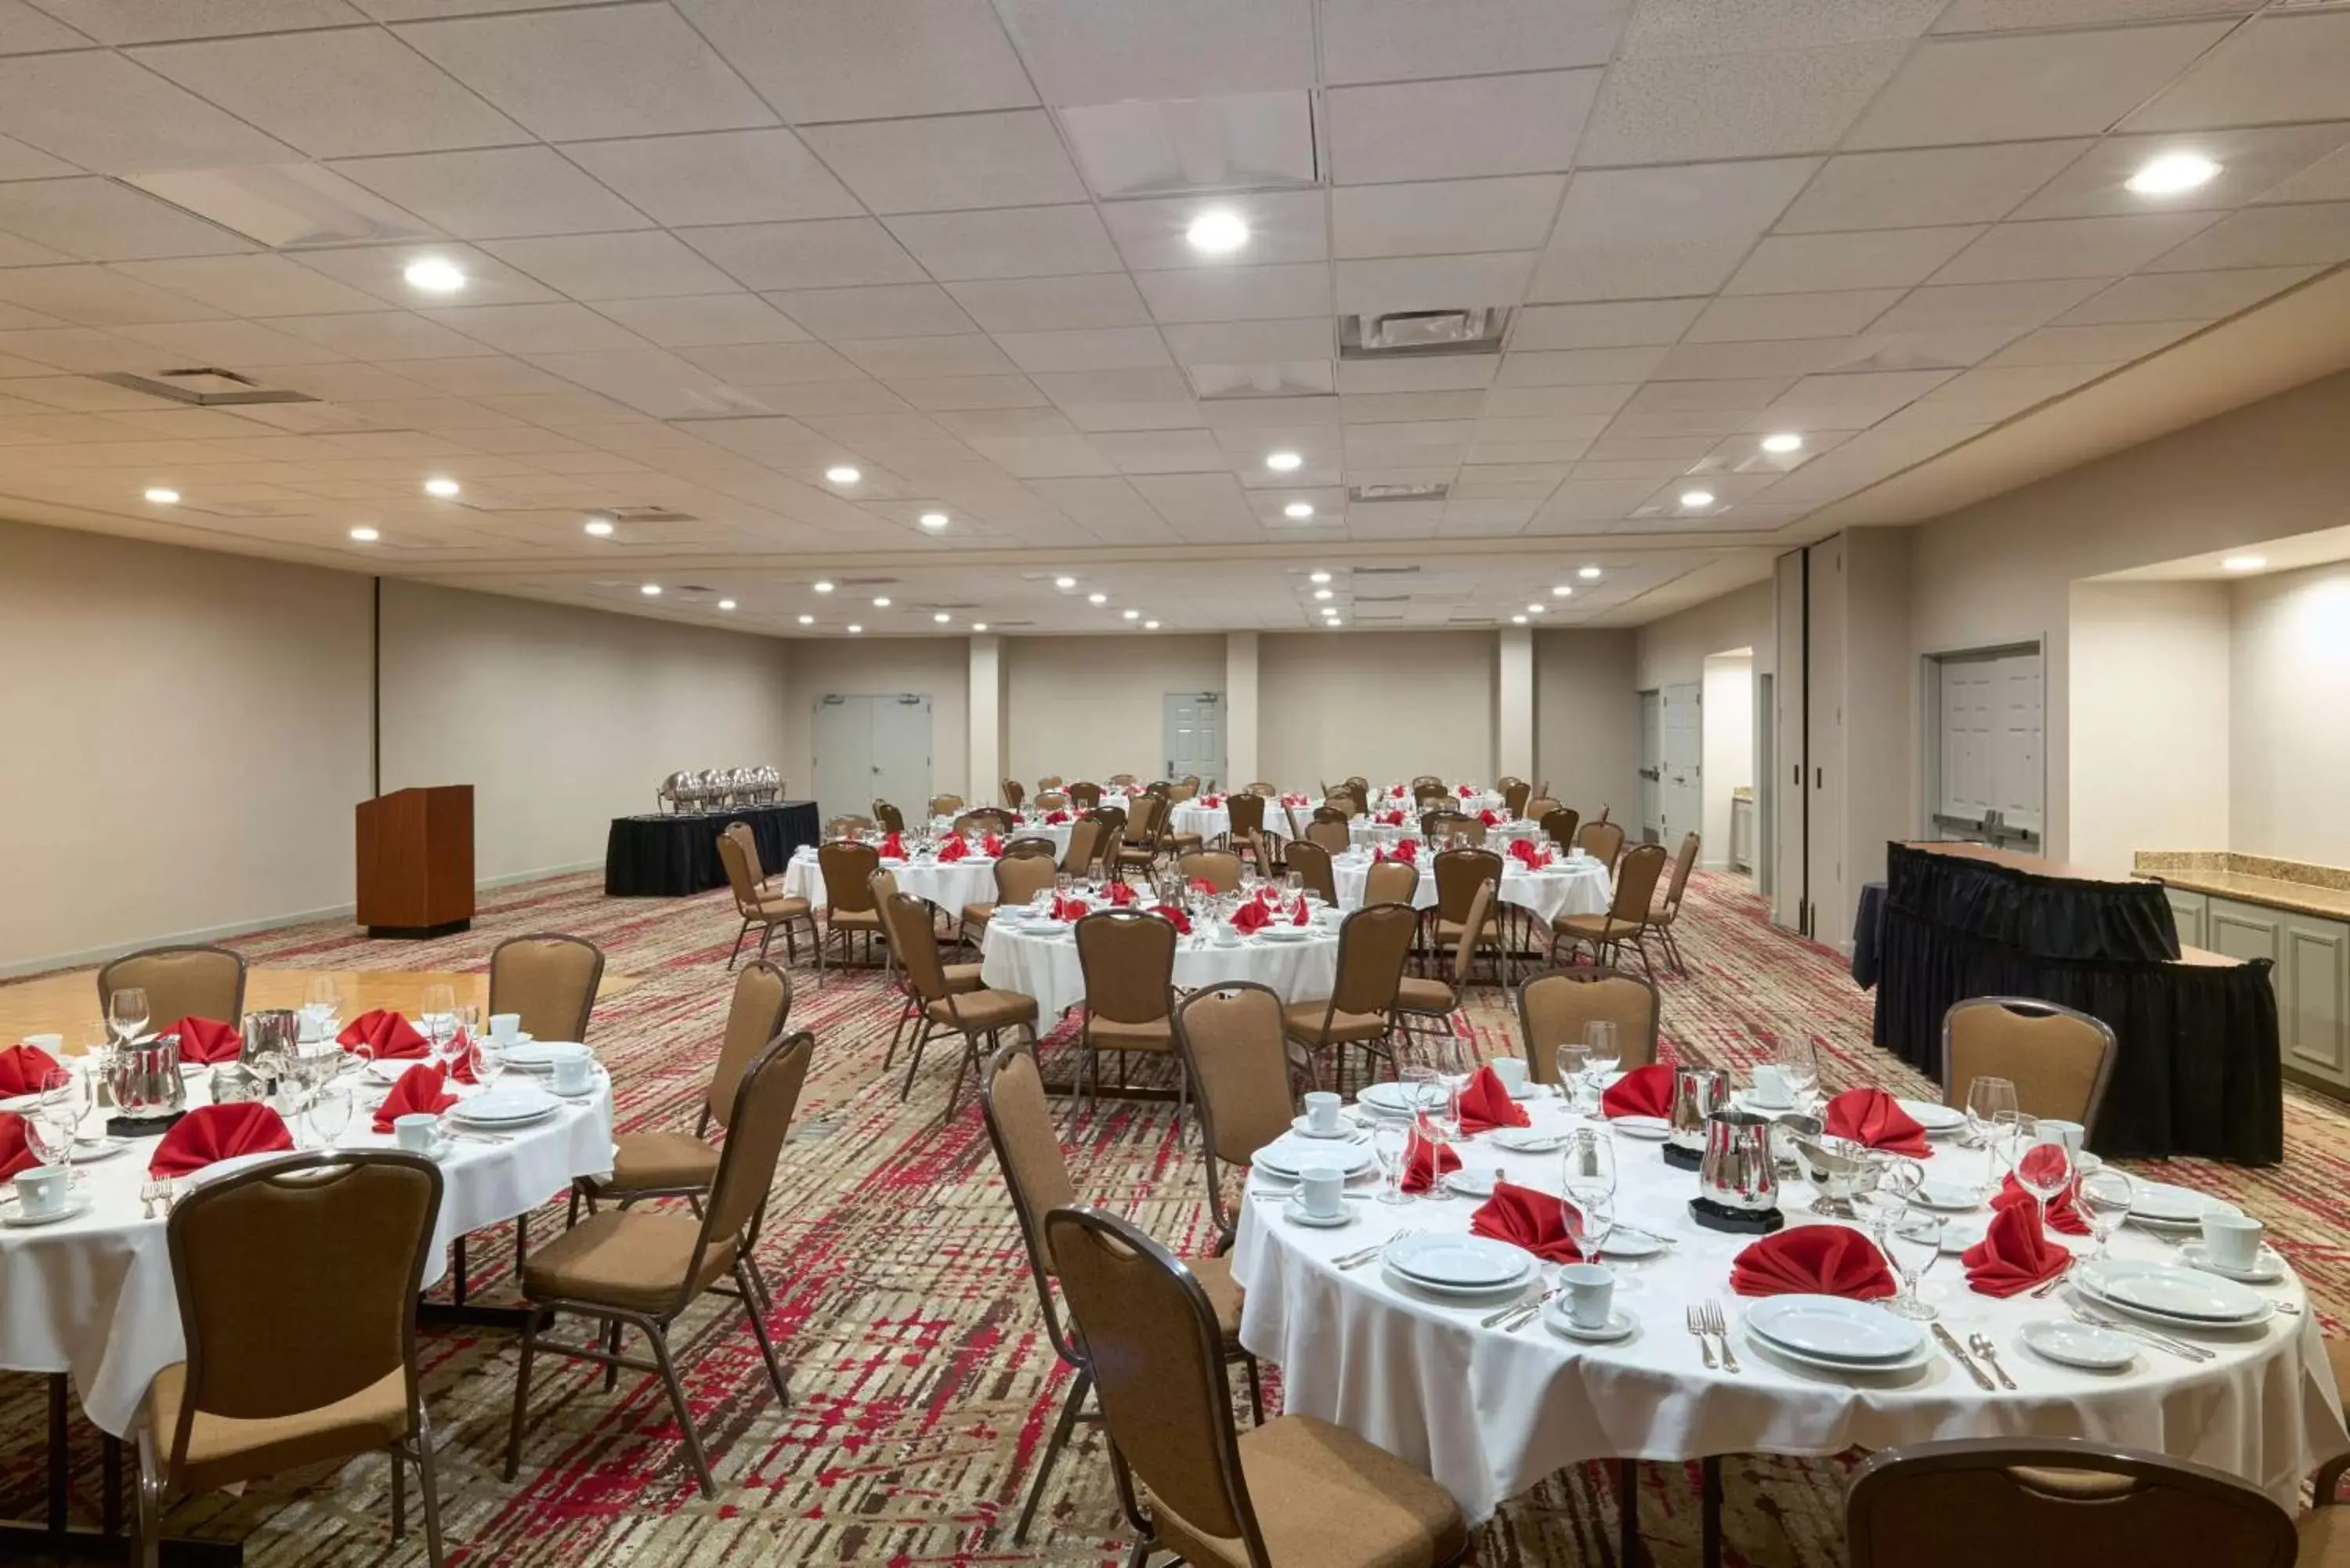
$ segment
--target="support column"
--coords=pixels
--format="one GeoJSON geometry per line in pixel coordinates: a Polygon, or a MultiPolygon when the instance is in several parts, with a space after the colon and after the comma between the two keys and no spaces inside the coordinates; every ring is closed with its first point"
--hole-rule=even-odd
{"type": "Polygon", "coordinates": [[[1225,688],[1224,743],[1226,777],[1221,782],[1227,791],[1241,788],[1261,777],[1258,733],[1259,634],[1253,631],[1227,632],[1225,688]]]}
{"type": "Polygon", "coordinates": [[[997,803],[1003,773],[1001,660],[1001,639],[995,635],[973,635],[969,639],[968,675],[968,748],[970,777],[966,798],[973,802],[997,803]]]}
{"type": "Polygon", "coordinates": [[[1495,775],[1511,774],[1532,778],[1535,773],[1534,655],[1532,629],[1507,626],[1498,630],[1498,653],[1495,689],[1495,775]]]}

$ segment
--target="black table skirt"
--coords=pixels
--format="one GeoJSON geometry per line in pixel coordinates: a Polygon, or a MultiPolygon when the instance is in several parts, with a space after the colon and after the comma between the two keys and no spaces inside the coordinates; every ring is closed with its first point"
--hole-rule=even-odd
{"type": "Polygon", "coordinates": [[[640,815],[612,819],[608,840],[606,893],[617,897],[681,897],[726,885],[727,877],[716,847],[718,836],[726,826],[738,820],[750,824],[756,840],[762,867],[769,875],[780,871],[798,846],[818,843],[820,831],[817,808],[813,801],[790,802],[696,815],[640,815]]]}
{"type": "Polygon", "coordinates": [[[1939,1080],[1941,1022],[1950,1004],[1974,995],[2015,995],[2057,1002],[2100,1018],[2116,1031],[2119,1054],[2090,1146],[2103,1155],[2133,1157],[2197,1155],[2248,1164],[2274,1164],[2283,1154],[2277,1007],[2268,963],[2193,964],[2115,953],[2159,944],[2176,953],[2175,927],[2158,887],[2091,883],[2030,873],[1889,845],[1888,880],[1878,938],[1875,1043],[1939,1080]],[[2019,937],[2065,951],[2035,950],[2019,937]]]}

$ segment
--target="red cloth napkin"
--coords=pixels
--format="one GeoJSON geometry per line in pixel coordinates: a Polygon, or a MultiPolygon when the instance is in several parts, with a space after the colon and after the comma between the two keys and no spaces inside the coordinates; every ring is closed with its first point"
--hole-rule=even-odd
{"type": "Polygon", "coordinates": [[[1878,1088],[1862,1087],[1846,1091],[1831,1099],[1825,1110],[1825,1129],[1830,1135],[1857,1141],[1873,1149],[1922,1158],[1932,1152],[1923,1127],[1900,1107],[1895,1096],[1878,1088]]]}
{"type": "Polygon", "coordinates": [[[457,1104],[457,1096],[445,1092],[446,1072],[437,1064],[421,1062],[404,1072],[374,1115],[374,1130],[380,1134],[392,1133],[394,1119],[411,1114],[438,1114],[457,1104]]]}
{"type": "Polygon", "coordinates": [[[900,835],[893,830],[885,835],[879,847],[879,854],[885,857],[902,859],[907,857],[900,835]]]}
{"type": "Polygon", "coordinates": [[[1066,810],[1056,809],[1047,814],[1043,820],[1047,825],[1064,825],[1070,821],[1069,814],[1066,810]]]}
{"type": "Polygon", "coordinates": [[[218,1161],[241,1155],[294,1149],[294,1139],[277,1111],[255,1101],[202,1106],[185,1114],[162,1138],[151,1159],[151,1175],[168,1178],[189,1174],[218,1161]]]}
{"type": "Polygon", "coordinates": [[[1416,866],[1419,841],[1408,838],[1397,841],[1391,850],[1383,848],[1374,850],[1374,862],[1384,862],[1391,859],[1416,866]]]}
{"type": "Polygon", "coordinates": [[[1400,1185],[1403,1192],[1419,1193],[1430,1190],[1443,1174],[1461,1168],[1461,1162],[1458,1155],[1448,1146],[1426,1137],[1416,1124],[1408,1137],[1404,1172],[1400,1185]]]}
{"type": "Polygon", "coordinates": [[[1471,785],[1464,784],[1458,787],[1457,793],[1459,797],[1465,800],[1473,797],[1475,792],[1471,785]]]}
{"type": "Polygon", "coordinates": [[[1732,1262],[1731,1288],[1740,1295],[1764,1296],[1789,1293],[1819,1293],[1863,1301],[1894,1295],[1898,1285],[1881,1252],[1864,1232],[1843,1226],[1825,1223],[1798,1226],[1759,1240],[1742,1251],[1732,1262]]]}
{"type": "Polygon", "coordinates": [[[225,1022],[188,1014],[159,1033],[177,1035],[182,1063],[211,1064],[236,1059],[242,1049],[241,1034],[225,1022]]]}
{"type": "Polygon", "coordinates": [[[1509,819],[1500,811],[1488,808],[1479,812],[1478,820],[1488,828],[1503,826],[1509,819]]]}
{"type": "Polygon", "coordinates": [[[1307,805],[1310,797],[1302,794],[1284,794],[1280,797],[1281,802],[1284,806],[1295,805],[1307,805]]]}
{"type": "Polygon", "coordinates": [[[27,1044],[21,1044],[0,1051],[0,1097],[9,1097],[39,1092],[46,1075],[57,1069],[59,1064],[42,1048],[27,1044]]]}
{"type": "Polygon", "coordinates": [[[1567,1217],[1569,1207],[1561,1198],[1498,1179],[1490,1199],[1471,1215],[1471,1233],[1516,1245],[1545,1261],[1562,1263],[1580,1262],[1582,1255],[1572,1239],[1567,1217]]]}
{"type": "Polygon", "coordinates": [[[1089,907],[1085,900],[1055,895],[1051,907],[1051,917],[1056,920],[1074,921],[1088,912],[1089,907]]]}
{"type": "Polygon", "coordinates": [[[449,1082],[476,1085],[480,1082],[474,1068],[480,1058],[480,1044],[462,1028],[452,1043],[452,1059],[449,1064],[449,1082]]]}
{"type": "Polygon", "coordinates": [[[430,1054],[430,1043],[398,1012],[389,1010],[373,1010],[360,1015],[341,1032],[338,1042],[349,1050],[362,1048],[377,1059],[400,1059],[423,1057],[430,1054]]]}
{"type": "Polygon", "coordinates": [[[969,853],[969,847],[961,836],[951,836],[938,850],[936,857],[940,863],[950,863],[962,861],[969,853]]]}
{"type": "Polygon", "coordinates": [[[1471,1133],[1486,1131],[1499,1127],[1530,1127],[1530,1118],[1525,1109],[1513,1100],[1490,1065],[1481,1066],[1460,1093],[1460,1116],[1463,1130],[1471,1133]]]}
{"type": "Polygon", "coordinates": [[[1244,935],[1253,935],[1271,922],[1271,915],[1261,902],[1251,900],[1243,904],[1231,918],[1234,929],[1244,935]]]}
{"type": "Polygon", "coordinates": [[[1520,839],[1510,842],[1507,853],[1530,871],[1536,870],[1548,863],[1547,852],[1538,849],[1531,841],[1520,839]]]}
{"type": "Polygon", "coordinates": [[[1992,1218],[1983,1241],[1961,1254],[1970,1288],[1978,1293],[2002,1299],[2043,1282],[2069,1266],[2073,1257],[2067,1250],[2047,1238],[2029,1203],[2001,1209],[1992,1218]]]}
{"type": "Polygon", "coordinates": [[[1302,892],[1291,912],[1291,925],[1297,927],[1305,927],[1310,924],[1311,915],[1302,892]]]}
{"type": "Polygon", "coordinates": [[[1391,826],[1400,826],[1406,822],[1406,815],[1400,808],[1379,813],[1377,819],[1379,824],[1391,826]]]}
{"type": "MultiPolygon", "coordinates": [[[[2093,1230],[2075,1204],[2078,1176],[2073,1176],[2062,1189],[2047,1200],[2045,1218],[2048,1228],[2072,1235],[2090,1235],[2093,1230]]],[[[2029,1208],[2035,1206],[2035,1197],[2011,1174],[1990,1201],[1996,1210],[2019,1206],[2029,1208]]],[[[2043,1169],[2053,1176],[2061,1158],[2048,1145],[2028,1149],[2022,1164],[2034,1168],[2029,1173],[2038,1175],[2043,1169]]]]}
{"type": "Polygon", "coordinates": [[[11,1113],[0,1113],[0,1181],[11,1179],[17,1174],[41,1164],[39,1157],[31,1150],[26,1136],[25,1120],[21,1116],[11,1113]]]}
{"type": "Polygon", "coordinates": [[[1629,1070],[1601,1096],[1602,1115],[1610,1118],[1633,1116],[1665,1117],[1670,1114],[1673,1090],[1673,1070],[1661,1064],[1650,1064],[1629,1070]]]}
{"type": "Polygon", "coordinates": [[[1180,907],[1170,904],[1159,904],[1149,912],[1164,919],[1175,927],[1180,934],[1188,935],[1191,933],[1192,926],[1189,916],[1180,907]]]}
{"type": "Polygon", "coordinates": [[[1213,881],[1205,877],[1192,877],[1188,880],[1188,891],[1211,897],[1217,893],[1217,888],[1213,881]]]}
{"type": "Polygon", "coordinates": [[[989,831],[982,839],[981,847],[983,854],[992,858],[1001,857],[1005,844],[999,835],[989,831]]]}
{"type": "Polygon", "coordinates": [[[1204,806],[1211,809],[1222,807],[1225,804],[1225,797],[1215,794],[1211,794],[1202,798],[1201,804],[1204,806]]]}
{"type": "Polygon", "coordinates": [[[1129,906],[1137,896],[1132,886],[1123,881],[1111,881],[1107,887],[1106,897],[1109,904],[1119,907],[1129,906]]]}

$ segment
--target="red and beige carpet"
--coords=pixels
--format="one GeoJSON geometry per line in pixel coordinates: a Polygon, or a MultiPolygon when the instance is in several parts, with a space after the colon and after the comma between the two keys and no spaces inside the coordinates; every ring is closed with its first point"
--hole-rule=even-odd
{"type": "MultiPolygon", "coordinates": [[[[1034,1463],[1062,1396],[1061,1371],[1043,1332],[1019,1235],[974,1103],[939,1124],[955,1055],[934,1051],[908,1102],[881,1065],[897,1005],[874,974],[801,970],[791,1024],[816,1032],[818,1050],[760,1247],[796,1404],[779,1412],[733,1303],[717,1299],[688,1314],[674,1336],[723,1491],[704,1502],[680,1459],[673,1423],[654,1380],[626,1374],[616,1394],[586,1364],[541,1363],[519,1480],[500,1479],[516,1355],[504,1334],[432,1333],[422,1342],[452,1562],[506,1568],[605,1568],[759,1563],[872,1564],[1117,1564],[1128,1545],[1099,1437],[1080,1434],[1025,1550],[1009,1538],[1034,1463]]],[[[566,929],[603,944],[610,970],[641,982],[599,1006],[590,1037],[615,1074],[622,1127],[691,1127],[730,994],[724,960],[737,924],[723,894],[681,901],[607,900],[594,877],[561,877],[492,895],[472,933],[423,944],[368,943],[346,925],[288,928],[239,943],[256,964],[448,970],[482,965],[498,939],[531,929],[566,929]]],[[[1868,1007],[1833,954],[1775,931],[1742,882],[1700,874],[1680,928],[1690,972],[1666,978],[1664,1026],[1671,1053],[1725,1067],[1763,1059],[1783,1034],[1814,1037],[1829,1085],[1923,1085],[1868,1044],[1868,1007]]],[[[253,1568],[424,1562],[421,1532],[389,1546],[385,1461],[371,1459],[181,1504],[169,1518],[174,1532],[243,1538],[253,1568]]],[[[2350,1117],[2328,1100],[2288,1091],[2286,1163],[2265,1172],[2173,1161],[2165,1177],[2225,1193],[2264,1218],[2331,1322],[2350,1307],[2344,1193],[2350,1192],[2350,1117]]],[[[1205,1245],[1204,1191],[1196,1144],[1179,1148],[1170,1106],[1058,1104],[1068,1159],[1087,1199],[1130,1216],[1180,1250],[1205,1245]]],[[[1744,1456],[1726,1463],[1728,1546],[1732,1563],[1825,1568],[1841,1562],[1842,1463],[1744,1456]]],[[[1509,1505],[1481,1535],[1482,1564],[1613,1563],[1616,1513],[1613,1477],[1596,1467],[1559,1473],[1509,1505]]],[[[36,1518],[43,1492],[43,1380],[0,1374],[0,1514],[36,1518]]],[[[1649,1556],[1666,1568],[1697,1560],[1694,1470],[1643,1466],[1640,1513],[1649,1556]]],[[[1481,989],[1465,1023],[1481,1052],[1506,1054],[1516,1026],[1503,992],[1481,989]]],[[[510,1288],[510,1228],[475,1239],[473,1288],[493,1298],[510,1288]]],[[[73,1477],[78,1511],[95,1517],[99,1444],[78,1425],[73,1477]]]]}

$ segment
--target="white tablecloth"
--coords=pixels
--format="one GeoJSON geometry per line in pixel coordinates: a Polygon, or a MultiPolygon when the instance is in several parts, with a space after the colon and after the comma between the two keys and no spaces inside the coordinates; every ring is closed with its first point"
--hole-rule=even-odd
{"type": "MultiPolygon", "coordinates": [[[[138,1200],[158,1138],[136,1140],[122,1153],[80,1166],[93,1207],[86,1214],[41,1227],[0,1227],[0,1367],[24,1372],[70,1372],[89,1418],[108,1433],[125,1435],[156,1372],[185,1358],[184,1343],[163,1218],[146,1219],[138,1200]]],[[[574,1177],[608,1172],[612,1165],[613,1109],[610,1082],[599,1073],[597,1093],[498,1144],[453,1139],[441,1161],[445,1188],[423,1282],[432,1284],[445,1273],[447,1246],[459,1237],[528,1212],[567,1188],[574,1177]]],[[[354,1074],[342,1081],[359,1088],[352,1120],[340,1143],[353,1148],[390,1148],[395,1140],[370,1129],[379,1086],[354,1074]]],[[[190,1104],[207,1103],[203,1074],[190,1075],[190,1104]]],[[[479,1091],[451,1085],[463,1097],[479,1091]]],[[[84,1129],[101,1125],[95,1111],[84,1129]]]]}
{"type": "MultiPolygon", "coordinates": [[[[1287,1002],[1329,996],[1335,984],[1338,942],[1335,929],[1319,929],[1302,941],[1272,941],[1252,938],[1232,948],[1215,947],[1202,931],[1179,939],[1173,974],[1175,986],[1184,991],[1231,981],[1252,981],[1270,986],[1287,1002]]],[[[1000,917],[989,922],[983,940],[982,979],[988,987],[1035,996],[1045,1023],[1083,1001],[1087,991],[1074,936],[1066,930],[1055,935],[1031,935],[1014,929],[1014,923],[1000,917]]]]}
{"type": "MultiPolygon", "coordinates": [[[[1595,857],[1581,855],[1540,872],[1530,873],[1513,858],[1506,857],[1499,894],[1503,902],[1523,908],[1545,924],[1562,914],[1598,914],[1606,911],[1613,892],[1607,867],[1595,857]]],[[[1368,855],[1355,853],[1333,860],[1333,877],[1340,908],[1350,910],[1362,907],[1364,885],[1372,861],[1368,855]]],[[[1436,903],[1435,876],[1428,857],[1423,855],[1414,907],[1428,909],[1436,903]]]]}
{"type": "MultiPolygon", "coordinates": [[[[1364,848],[1391,845],[1399,838],[1422,836],[1419,814],[1408,814],[1406,822],[1396,826],[1376,821],[1376,814],[1354,818],[1349,825],[1350,839],[1355,846],[1364,848]]],[[[1541,843],[1543,836],[1539,824],[1517,820],[1486,827],[1486,843],[1496,849],[1511,841],[1524,840],[1541,843]]]]}
{"type": "MultiPolygon", "coordinates": [[[[1925,1291],[1959,1340],[1979,1332],[1991,1339],[2019,1390],[1986,1394],[1939,1351],[1922,1372],[1869,1379],[1799,1369],[1756,1346],[1737,1324],[1749,1303],[1728,1289],[1731,1260],[1748,1241],[1696,1227],[1686,1212],[1695,1176],[1663,1164],[1654,1145],[1617,1136],[1619,1220],[1678,1239],[1678,1247],[1650,1262],[1609,1261],[1618,1274],[1617,1303],[1639,1324],[1627,1342],[1577,1345],[1536,1323],[1510,1334],[1480,1325],[1493,1303],[1452,1304],[1409,1292],[1376,1262],[1343,1272],[1326,1262],[1402,1230],[1465,1233],[1475,1200],[1348,1203],[1359,1219],[1336,1230],[1305,1230],[1249,1199],[1234,1251],[1234,1276],[1246,1291],[1241,1342],[1282,1367],[1284,1409],[1333,1420],[1433,1476],[1475,1521],[1560,1468],[1606,1457],[1673,1460],[1742,1452],[1812,1455],[1956,1437],[2077,1436],[2202,1462],[2247,1480],[2291,1509],[2305,1475],[2350,1444],[2314,1318],[2280,1314],[2244,1336],[2187,1334],[2220,1354],[2199,1365],[2147,1346],[2123,1374],[2077,1372],[2039,1359],[2015,1332],[2032,1319],[2064,1315],[2056,1300],[1984,1298],[1967,1288],[1957,1257],[1942,1257],[1926,1275],[1925,1291]],[[1742,1375],[1707,1370],[1682,1316],[1690,1300],[1720,1300],[1732,1324],[1742,1375]]],[[[1558,1190],[1558,1156],[1509,1155],[1486,1136],[1462,1150],[1469,1168],[1507,1167],[1513,1181],[1558,1190]]],[[[1942,1144],[1927,1167],[1936,1179],[1980,1180],[1987,1156],[1942,1144]]],[[[2126,1226],[2113,1242],[2116,1257],[2173,1261],[2167,1244],[2126,1226]]],[[[1799,1209],[1809,1189],[1784,1192],[1790,1225],[1814,1221],[1799,1209]]],[[[1569,1117],[1555,1099],[1535,1110],[1537,1127],[1569,1117]]],[[[2262,1293],[2306,1305],[2295,1281],[2262,1293]]]]}
{"type": "MultiPolygon", "coordinates": [[[[974,854],[961,862],[948,862],[882,859],[881,867],[894,875],[899,891],[957,914],[967,905],[995,901],[994,859],[974,854]]],[[[786,866],[783,888],[787,896],[807,898],[814,908],[824,908],[827,901],[816,850],[803,847],[786,866]]]]}

